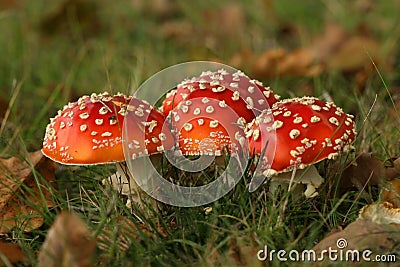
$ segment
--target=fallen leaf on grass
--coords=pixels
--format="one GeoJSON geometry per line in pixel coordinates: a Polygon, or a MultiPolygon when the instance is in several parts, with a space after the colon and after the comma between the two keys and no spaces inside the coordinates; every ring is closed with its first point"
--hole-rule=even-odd
{"type": "MultiPolygon", "coordinates": [[[[328,236],[318,243],[313,249],[317,254],[315,255],[321,255],[323,250],[329,251],[329,247],[334,250],[342,250],[344,256],[349,251],[357,250],[360,254],[367,249],[371,251],[370,259],[374,259],[374,255],[378,255],[398,254],[400,251],[398,245],[400,242],[400,212],[398,209],[394,209],[390,203],[383,203],[379,204],[374,204],[365,206],[361,209],[359,218],[355,221],[347,226],[344,230],[335,233],[328,236]]],[[[353,264],[359,264],[362,266],[366,266],[367,262],[363,261],[358,262],[353,262],[353,264]]],[[[320,263],[313,266],[324,266],[322,265],[328,262],[322,262],[320,263]]],[[[370,266],[374,266],[375,262],[370,262],[370,266]]],[[[328,260],[327,256],[324,260],[328,260]]]]}
{"type": "Polygon", "coordinates": [[[358,32],[351,34],[338,25],[334,24],[327,24],[324,31],[321,36],[314,39],[310,45],[292,50],[288,50],[280,48],[269,49],[258,55],[252,54],[252,57],[243,58],[240,54],[236,54],[232,57],[231,62],[243,64],[241,65],[235,64],[236,67],[244,69],[250,65],[252,75],[256,78],[261,79],[279,77],[314,77],[325,71],[336,71],[349,74],[356,78],[357,85],[361,90],[368,77],[373,70],[373,64],[384,63],[385,61],[381,59],[381,48],[377,40],[368,35],[363,32],[358,32]]]}
{"type": "Polygon", "coordinates": [[[14,264],[26,261],[27,259],[26,255],[21,251],[20,247],[16,244],[3,242],[4,241],[0,241],[0,255],[4,256],[0,258],[0,266],[7,266],[6,263],[13,264],[14,264]],[[5,257],[5,259],[9,262],[4,261],[3,257],[5,257]]]}
{"type": "Polygon", "coordinates": [[[386,170],[383,162],[370,153],[361,153],[356,156],[355,161],[343,170],[339,188],[345,190],[355,187],[360,190],[367,185],[381,185],[385,180],[386,175],[385,174],[386,170]]]}
{"type": "Polygon", "coordinates": [[[241,266],[258,267],[265,266],[265,263],[257,259],[257,253],[260,249],[251,238],[242,236],[233,236],[229,238],[227,243],[228,249],[223,251],[216,249],[213,243],[210,243],[206,248],[204,255],[205,265],[208,266],[241,266]]]}
{"type": "Polygon", "coordinates": [[[45,240],[39,253],[38,264],[39,267],[50,267],[54,266],[75,267],[85,267],[92,266],[92,261],[96,247],[96,240],[92,237],[91,232],[83,221],[75,214],[64,211],[58,215],[52,226],[49,230],[45,240]]]}
{"type": "Polygon", "coordinates": [[[264,264],[262,261],[258,260],[256,256],[258,251],[259,251],[259,247],[254,244],[245,238],[237,237],[233,237],[228,241],[229,249],[227,253],[227,265],[245,266],[263,266],[264,264]]]}
{"type": "Polygon", "coordinates": [[[323,68],[315,59],[312,51],[308,49],[300,49],[292,51],[287,51],[283,49],[273,49],[265,52],[259,56],[252,66],[252,73],[255,77],[260,79],[265,78],[288,76],[298,76],[311,77],[315,76],[319,74],[323,71],[323,68]]]}
{"type": "Polygon", "coordinates": [[[325,26],[324,31],[321,35],[314,39],[310,47],[313,52],[315,58],[322,62],[327,62],[330,58],[333,53],[338,50],[338,49],[345,41],[348,37],[348,33],[342,27],[337,24],[327,23],[325,26]]]}
{"type": "Polygon", "coordinates": [[[400,178],[400,158],[396,158],[392,163],[392,166],[387,168],[386,169],[386,174],[387,180],[392,180],[398,178],[400,178]]]}
{"type": "Polygon", "coordinates": [[[383,184],[381,192],[381,201],[385,201],[390,203],[394,205],[395,206],[393,207],[400,208],[400,180],[398,179],[393,179],[395,180],[388,181],[384,184],[383,184]]]}
{"type": "Polygon", "coordinates": [[[33,173],[33,169],[39,173],[47,183],[52,183],[55,178],[54,176],[55,166],[54,162],[44,157],[40,151],[30,153],[26,161],[18,158],[0,159],[0,233],[8,232],[14,227],[19,227],[24,231],[30,231],[41,226],[43,222],[43,218],[39,214],[44,209],[44,204],[49,207],[53,206],[51,199],[52,194],[46,186],[40,186],[40,191],[33,173]],[[42,194],[46,198],[42,200],[42,194]]]}
{"type": "Polygon", "coordinates": [[[333,52],[326,61],[327,67],[331,70],[336,70],[341,71],[346,73],[362,71],[372,71],[372,60],[378,65],[379,53],[379,46],[376,40],[368,37],[358,36],[353,36],[345,41],[338,49],[339,50],[333,52]]]}

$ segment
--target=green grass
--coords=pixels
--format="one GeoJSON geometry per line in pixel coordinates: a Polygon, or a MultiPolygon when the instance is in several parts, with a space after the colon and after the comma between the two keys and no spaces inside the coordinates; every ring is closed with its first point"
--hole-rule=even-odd
{"type": "MultiPolygon", "coordinates": [[[[22,3],[18,8],[0,10],[0,97],[13,105],[9,107],[10,114],[0,132],[0,156],[5,157],[25,155],[25,151],[40,150],[46,125],[62,106],[84,94],[104,91],[130,93],[154,73],[168,66],[189,60],[218,58],[226,62],[236,53],[247,48],[260,52],[269,47],[295,47],[308,46],[310,36],[319,36],[326,21],[335,21],[353,33],[359,24],[363,24],[376,36],[385,53],[393,50],[400,36],[397,26],[399,1],[379,1],[371,12],[364,14],[348,1],[274,1],[276,18],[269,17],[261,1],[234,1],[242,5],[246,19],[242,31],[247,38],[239,38],[223,31],[211,30],[199,12],[209,9],[215,10],[228,1],[202,1],[190,4],[185,1],[172,1],[175,10],[162,16],[152,9],[148,13],[133,8],[130,1],[116,0],[111,3],[105,0],[90,2],[95,15],[90,12],[84,14],[82,19],[71,7],[65,15],[54,16],[62,1],[16,1],[22,3]],[[160,26],[172,20],[189,21],[198,33],[174,38],[167,38],[161,34],[160,26]],[[300,29],[301,35],[288,40],[280,35],[280,27],[292,22],[300,29]],[[43,27],[43,20],[51,20],[51,28],[43,27]]],[[[28,266],[36,266],[38,251],[55,217],[63,209],[74,210],[87,223],[102,245],[97,251],[95,264],[105,266],[223,266],[227,264],[257,264],[256,252],[266,245],[271,249],[310,249],[333,229],[346,226],[357,218],[359,209],[364,205],[379,200],[379,189],[366,187],[362,195],[356,190],[339,193],[337,186],[341,171],[354,155],[350,153],[335,161],[323,162],[317,165],[327,181],[320,190],[319,196],[312,199],[295,199],[283,189],[270,196],[265,186],[250,194],[245,187],[252,177],[248,172],[228,195],[206,206],[212,208],[212,213],[205,215],[204,207],[182,208],[160,205],[160,210],[146,212],[133,206],[133,215],[116,192],[100,183],[113,172],[114,166],[67,167],[58,165],[55,199],[56,206],[41,212],[45,222],[42,227],[27,233],[18,227],[0,239],[19,243],[29,260],[28,266]],[[123,216],[137,227],[125,227],[118,222],[123,216]],[[147,230],[141,230],[138,218],[142,220],[147,230]],[[288,197],[287,207],[282,211],[282,205],[288,197]]],[[[312,88],[312,94],[318,97],[328,95],[347,112],[355,114],[359,134],[355,143],[356,151],[370,152],[382,160],[400,157],[398,113],[394,112],[393,102],[399,99],[399,67],[394,64],[392,69],[385,69],[378,64],[382,77],[374,69],[367,80],[363,91],[357,90],[354,77],[335,72],[326,72],[315,78],[280,78],[264,80],[277,93],[284,97],[304,95],[301,89],[306,85],[312,88]]],[[[396,48],[393,55],[400,55],[396,48]]],[[[281,264],[276,260],[272,266],[281,264]]],[[[395,57],[390,58],[398,64],[395,57]]]]}

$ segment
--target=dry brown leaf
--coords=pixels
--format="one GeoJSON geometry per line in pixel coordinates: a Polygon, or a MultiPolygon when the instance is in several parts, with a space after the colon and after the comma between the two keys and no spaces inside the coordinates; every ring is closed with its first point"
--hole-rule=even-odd
{"type": "MultiPolygon", "coordinates": [[[[239,69],[243,69],[245,65],[246,66],[249,66],[249,63],[253,61],[253,52],[249,49],[244,49],[234,54],[229,60],[228,65],[232,66],[239,69]]],[[[215,59],[213,60],[218,62],[218,59],[215,59]]]]}
{"type": "Polygon", "coordinates": [[[303,76],[310,77],[318,75],[322,72],[322,66],[315,64],[315,60],[312,51],[308,49],[299,49],[290,53],[280,62],[279,69],[279,74],[282,76],[303,76]]]}
{"type": "Polygon", "coordinates": [[[283,49],[277,48],[279,49],[274,49],[268,50],[262,53],[255,61],[252,66],[252,73],[255,77],[259,78],[264,77],[275,77],[277,73],[277,67],[279,63],[286,55],[286,51],[283,49]]]}
{"type": "Polygon", "coordinates": [[[365,185],[378,185],[382,184],[385,180],[385,167],[383,162],[374,156],[370,153],[359,153],[356,157],[354,162],[343,170],[341,179],[340,184],[340,189],[345,190],[353,187],[357,187],[360,191],[365,185]]]}
{"type": "Polygon", "coordinates": [[[400,208],[400,180],[398,179],[394,179],[383,184],[381,192],[381,201],[385,201],[393,204],[395,208],[400,208]]]}
{"type": "MultiPolygon", "coordinates": [[[[323,250],[337,250],[337,256],[342,250],[342,255],[355,255],[353,254],[345,254],[349,251],[358,251],[360,256],[360,260],[350,263],[358,266],[376,266],[377,263],[373,261],[376,255],[397,255],[400,251],[398,245],[400,242],[400,209],[394,208],[392,204],[387,202],[382,203],[376,203],[364,206],[360,211],[359,217],[356,221],[348,225],[344,230],[338,231],[329,235],[317,244],[313,249],[317,256],[321,254],[323,250]],[[372,254],[367,256],[372,260],[369,262],[363,261],[361,255],[365,250],[370,250],[372,254]]],[[[312,266],[323,266],[329,262],[326,256],[324,261],[312,266]]],[[[387,263],[383,266],[398,266],[392,262],[394,264],[387,263]]]]}
{"type": "Polygon", "coordinates": [[[367,205],[361,208],[359,214],[359,219],[367,219],[377,224],[383,225],[394,224],[400,225],[400,209],[395,207],[392,203],[388,202],[381,202],[379,203],[375,203],[367,205]]]}
{"type": "Polygon", "coordinates": [[[355,36],[348,39],[328,58],[326,63],[329,69],[334,70],[345,72],[354,72],[371,69],[372,63],[371,58],[377,65],[379,56],[379,47],[378,43],[373,38],[359,36],[355,36]]]}
{"type": "MultiPolygon", "coordinates": [[[[398,245],[400,242],[400,224],[379,224],[375,223],[370,219],[364,218],[360,218],[350,224],[343,230],[330,235],[325,238],[316,245],[313,249],[319,256],[323,250],[329,250],[330,247],[333,250],[342,250],[344,254],[350,250],[356,250],[360,251],[360,255],[364,250],[371,250],[372,254],[369,256],[372,260],[376,254],[386,255],[395,253],[399,253],[398,245]],[[345,247],[338,248],[338,242],[340,246],[347,244],[345,247]]],[[[357,263],[362,266],[374,266],[375,262],[370,262],[372,265],[367,265],[367,262],[362,261],[357,263]]],[[[325,257],[326,261],[313,265],[316,266],[323,266],[328,263],[329,259],[325,257]]],[[[352,262],[355,264],[358,262],[352,262]]]]}
{"type": "Polygon", "coordinates": [[[52,226],[49,230],[45,240],[39,253],[38,262],[38,267],[50,267],[54,266],[75,267],[85,267],[92,266],[92,261],[96,247],[96,242],[86,224],[75,214],[64,211],[58,215],[52,226]]]}
{"type": "Polygon", "coordinates": [[[370,56],[375,63],[379,63],[379,45],[377,41],[364,33],[369,31],[363,27],[361,27],[360,33],[351,35],[345,31],[342,27],[336,24],[327,24],[323,35],[315,40],[309,49],[313,51],[315,60],[327,66],[328,70],[334,70],[346,73],[356,73],[357,83],[364,83],[366,79],[365,76],[370,74],[372,64],[370,56]]]}
{"type": "Polygon", "coordinates": [[[398,158],[393,161],[393,166],[386,169],[386,174],[387,180],[392,180],[398,178],[400,178],[400,158],[398,158]]]}
{"type": "Polygon", "coordinates": [[[264,263],[255,257],[260,248],[252,243],[246,238],[235,237],[230,239],[228,243],[229,245],[228,255],[226,255],[229,260],[227,262],[229,266],[255,266],[253,267],[260,266],[264,266],[264,263]]]}
{"type": "Polygon", "coordinates": [[[322,35],[314,40],[310,47],[310,50],[313,51],[315,59],[320,62],[328,62],[332,55],[340,46],[347,39],[348,35],[344,29],[340,26],[332,23],[325,24],[325,29],[322,35]]]}
{"type": "Polygon", "coordinates": [[[323,66],[315,62],[314,54],[311,50],[307,49],[300,49],[288,52],[282,49],[273,49],[265,52],[256,60],[252,66],[252,73],[255,77],[260,79],[273,77],[296,76],[312,77],[318,75],[323,71],[323,66]]]}
{"type": "Polygon", "coordinates": [[[217,261],[218,265],[216,266],[245,266],[254,267],[265,266],[265,262],[263,262],[257,259],[257,253],[261,248],[257,245],[256,245],[254,241],[250,240],[249,236],[234,236],[229,239],[227,244],[229,248],[224,252],[217,250],[210,242],[210,245],[206,247],[204,254],[205,260],[204,264],[207,266],[214,266],[217,261]]]}
{"type": "Polygon", "coordinates": [[[246,65],[250,65],[252,70],[252,75],[259,79],[275,77],[295,77],[299,76],[306,77],[314,77],[326,70],[332,70],[354,74],[355,80],[357,85],[360,89],[364,88],[365,83],[372,70],[372,59],[374,63],[383,62],[380,58],[380,48],[378,42],[367,34],[368,28],[358,33],[351,35],[338,24],[326,24],[324,33],[313,41],[310,46],[288,51],[281,48],[268,50],[257,56],[252,56],[256,59],[251,61],[246,61],[236,55],[234,56],[235,62],[243,63],[242,68],[246,65]]]}
{"type": "MultiPolygon", "coordinates": [[[[13,264],[14,264],[26,261],[27,259],[26,255],[22,252],[20,247],[16,244],[3,242],[4,241],[0,241],[0,255],[2,255],[7,259],[8,263],[13,264]]],[[[6,266],[5,262],[1,257],[0,260],[0,266],[6,266]]]]}
{"type": "Polygon", "coordinates": [[[41,187],[41,192],[39,191],[35,177],[32,172],[34,168],[49,184],[53,182],[55,178],[54,176],[55,166],[54,162],[44,157],[40,151],[29,153],[29,157],[28,161],[21,160],[17,158],[4,159],[0,159],[0,233],[9,232],[14,227],[19,227],[25,231],[30,231],[41,226],[43,222],[43,218],[39,215],[43,208],[43,204],[49,207],[53,206],[51,199],[52,194],[45,186],[41,187]],[[42,199],[41,194],[45,197],[45,200],[42,199]]]}

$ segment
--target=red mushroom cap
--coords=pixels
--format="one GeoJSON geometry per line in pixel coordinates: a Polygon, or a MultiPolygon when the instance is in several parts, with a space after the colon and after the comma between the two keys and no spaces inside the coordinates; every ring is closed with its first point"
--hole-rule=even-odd
{"type": "MultiPolygon", "coordinates": [[[[70,103],[64,107],[63,111],[59,111],[56,117],[50,119],[50,123],[47,127],[43,143],[42,153],[46,156],[59,163],[73,165],[100,164],[120,161],[124,161],[124,156],[122,142],[122,128],[126,114],[141,114],[142,106],[150,105],[142,101],[132,97],[128,97],[120,93],[113,95],[105,93],[88,96],[83,96],[76,102],[70,103]]],[[[142,125],[133,130],[140,131],[144,131],[147,121],[152,122],[154,117],[164,118],[162,114],[156,110],[152,109],[146,120],[142,119],[142,125]]],[[[148,150],[153,153],[153,147],[149,146],[148,150]]],[[[154,124],[149,123],[147,129],[154,124]]],[[[133,122],[132,125],[138,125],[133,122]]]]}
{"type": "Polygon", "coordinates": [[[241,71],[236,72],[232,74],[222,70],[215,72],[203,72],[200,76],[184,81],[178,85],[176,90],[172,91],[167,97],[163,104],[164,115],[167,116],[169,111],[174,108],[171,105],[177,106],[182,101],[196,98],[207,97],[225,101],[226,104],[234,109],[237,114],[247,122],[249,122],[263,110],[270,107],[273,104],[278,101],[279,97],[273,94],[269,88],[263,87],[260,81],[252,80],[241,71]]]}
{"type": "Polygon", "coordinates": [[[354,140],[356,133],[352,115],[344,113],[341,108],[337,107],[331,102],[326,103],[313,97],[302,97],[304,98],[287,99],[276,103],[270,110],[266,110],[254,120],[249,126],[247,130],[247,134],[250,152],[251,155],[260,155],[265,148],[264,161],[271,165],[265,174],[271,174],[289,171],[296,167],[302,169],[309,165],[320,161],[326,158],[334,158],[340,151],[347,150],[354,140]]]}
{"type": "Polygon", "coordinates": [[[239,118],[235,112],[222,100],[218,100],[205,97],[182,101],[171,113],[170,116],[173,131],[176,133],[178,145],[183,155],[213,155],[218,156],[222,155],[222,151],[226,148],[232,153],[236,153],[241,145],[245,143],[245,135],[243,127],[235,123],[239,118]]]}

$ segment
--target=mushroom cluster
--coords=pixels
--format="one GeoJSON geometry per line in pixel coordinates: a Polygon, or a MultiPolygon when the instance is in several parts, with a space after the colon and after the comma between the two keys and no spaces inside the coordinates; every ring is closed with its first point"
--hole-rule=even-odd
{"type": "MultiPolygon", "coordinates": [[[[246,148],[249,155],[256,158],[255,170],[263,177],[275,177],[280,174],[303,169],[326,158],[331,159],[350,148],[356,134],[352,115],[347,114],[332,102],[325,102],[313,97],[307,97],[282,100],[267,87],[260,82],[250,78],[240,71],[230,73],[224,70],[204,72],[198,76],[183,81],[173,90],[168,93],[160,108],[155,108],[145,101],[119,93],[115,95],[104,93],[81,97],[77,102],[69,103],[52,119],[46,129],[42,152],[48,157],[62,164],[99,164],[113,162],[124,162],[123,143],[127,144],[127,155],[133,160],[138,157],[160,153],[170,149],[183,156],[193,156],[204,155],[221,156],[225,153],[234,154],[246,148]],[[127,121],[126,140],[122,140],[122,128],[127,121]]],[[[313,196],[317,194],[316,189],[324,180],[320,177],[313,175],[312,180],[303,179],[298,182],[307,184],[306,196],[313,196]]],[[[129,184],[129,176],[126,170],[122,180],[129,184]]],[[[126,194],[133,190],[125,189],[126,194]]],[[[302,178],[308,174],[301,173],[302,178]]]]}

